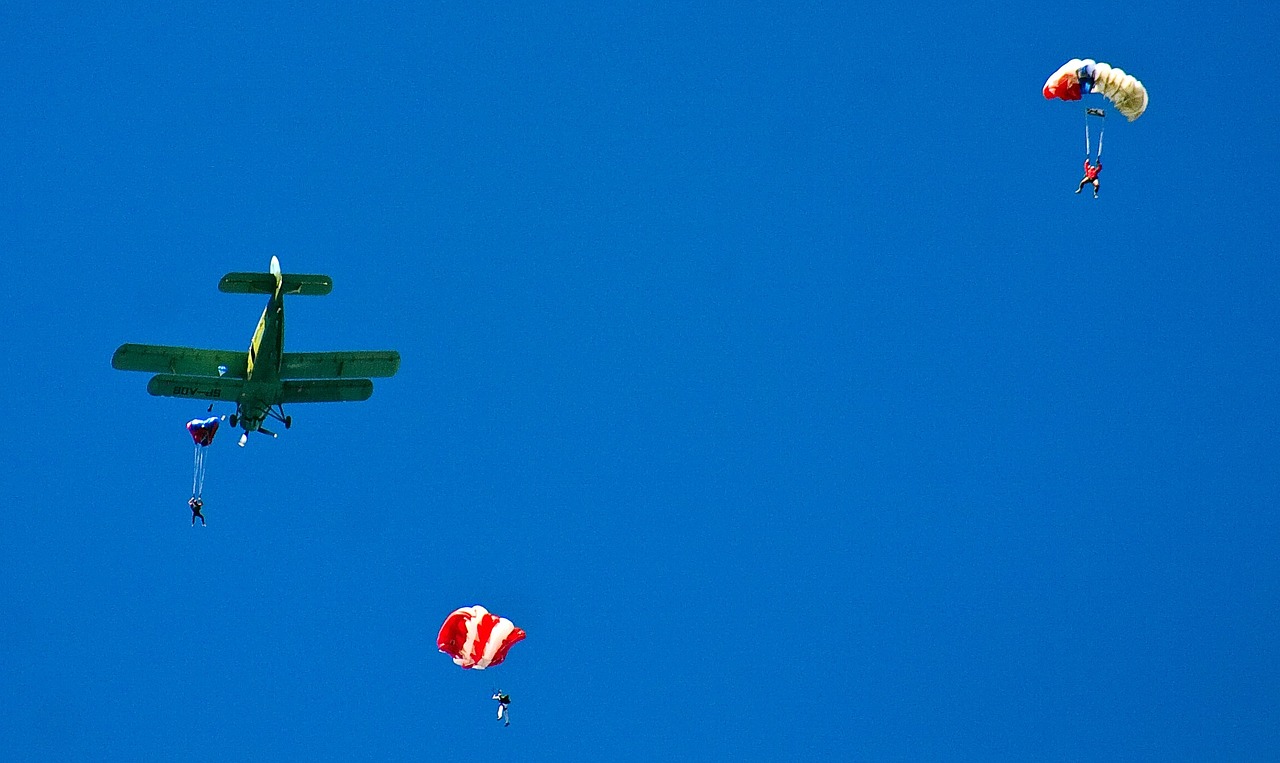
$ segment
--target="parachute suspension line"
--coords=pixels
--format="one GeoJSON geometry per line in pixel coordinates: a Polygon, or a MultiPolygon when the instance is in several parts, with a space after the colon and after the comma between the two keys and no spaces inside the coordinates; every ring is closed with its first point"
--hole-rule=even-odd
{"type": "Polygon", "coordinates": [[[200,468],[201,457],[200,446],[196,444],[193,459],[193,473],[192,496],[193,498],[199,495],[197,491],[200,468]]]}
{"type": "Polygon", "coordinates": [[[195,447],[193,481],[192,492],[193,497],[202,497],[203,486],[205,473],[204,465],[205,455],[204,448],[197,444],[195,447]]]}
{"type": "Polygon", "coordinates": [[[1091,153],[1089,126],[1089,115],[1086,108],[1085,115],[1085,127],[1086,149],[1086,160],[1090,157],[1091,153]]]}
{"type": "Polygon", "coordinates": [[[1103,148],[1103,142],[1105,131],[1105,113],[1102,109],[1085,108],[1086,159],[1090,158],[1091,154],[1090,132],[1089,121],[1091,116],[1097,116],[1101,121],[1099,132],[1099,137],[1097,157],[1100,162],[1103,148]]]}

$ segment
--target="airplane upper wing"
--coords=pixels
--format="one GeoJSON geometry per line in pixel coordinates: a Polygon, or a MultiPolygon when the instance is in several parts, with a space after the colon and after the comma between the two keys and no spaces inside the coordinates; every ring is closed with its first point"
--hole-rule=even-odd
{"type": "MultiPolygon", "coordinates": [[[[277,284],[275,274],[269,273],[233,272],[223,276],[219,283],[219,290],[225,293],[273,294],[277,284]]],[[[332,292],[332,280],[329,276],[320,274],[282,274],[282,294],[291,295],[308,295],[323,296],[332,292]]]]}
{"type": "Polygon", "coordinates": [[[226,367],[226,375],[241,378],[245,375],[247,356],[246,351],[228,350],[211,350],[182,347],[135,344],[123,344],[114,352],[111,365],[118,370],[138,371],[193,376],[219,377],[219,366],[226,367]]]}
{"type": "Polygon", "coordinates": [[[282,383],[283,391],[281,403],[330,402],[359,401],[367,400],[372,395],[373,385],[370,379],[345,379],[341,380],[286,381],[282,383]]]}
{"type": "Polygon", "coordinates": [[[280,375],[282,379],[328,379],[362,377],[392,377],[399,369],[400,355],[395,351],[358,351],[356,352],[282,353],[280,375]]]}
{"type": "Polygon", "coordinates": [[[192,398],[236,402],[244,385],[243,380],[227,377],[210,377],[161,374],[153,377],[148,384],[148,392],[154,396],[162,396],[192,398]]]}

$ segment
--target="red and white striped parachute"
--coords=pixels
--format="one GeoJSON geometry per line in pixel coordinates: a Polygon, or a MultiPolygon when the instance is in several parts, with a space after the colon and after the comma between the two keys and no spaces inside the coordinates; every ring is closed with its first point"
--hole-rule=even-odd
{"type": "Polygon", "coordinates": [[[489,613],[483,606],[477,606],[458,608],[447,617],[439,632],[437,640],[439,651],[450,655],[455,663],[465,669],[483,669],[497,665],[504,661],[511,646],[525,638],[527,634],[507,619],[489,613]]]}

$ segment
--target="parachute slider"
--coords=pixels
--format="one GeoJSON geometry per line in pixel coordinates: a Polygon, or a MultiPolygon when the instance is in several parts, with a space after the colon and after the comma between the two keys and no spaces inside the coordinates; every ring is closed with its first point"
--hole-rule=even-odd
{"type": "Polygon", "coordinates": [[[1090,116],[1094,116],[1101,117],[1105,118],[1105,113],[1103,109],[1095,108],[1086,108],[1086,114],[1090,116]]]}

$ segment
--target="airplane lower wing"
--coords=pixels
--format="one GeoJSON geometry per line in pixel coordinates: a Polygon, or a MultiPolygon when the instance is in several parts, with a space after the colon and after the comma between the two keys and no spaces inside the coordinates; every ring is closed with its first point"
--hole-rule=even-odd
{"type": "Polygon", "coordinates": [[[391,377],[398,371],[401,356],[395,351],[355,351],[351,352],[282,353],[280,377],[284,379],[328,379],[362,377],[391,377]]]}
{"type": "Polygon", "coordinates": [[[342,380],[321,380],[287,381],[282,383],[283,390],[281,403],[331,402],[364,401],[372,395],[373,383],[368,379],[344,379],[342,380]]]}
{"type": "Polygon", "coordinates": [[[247,355],[245,351],[227,350],[211,350],[183,347],[136,344],[123,344],[115,352],[112,359],[112,366],[119,370],[137,371],[175,375],[216,377],[220,376],[219,367],[224,367],[227,375],[242,378],[245,374],[247,355]]]}
{"type": "Polygon", "coordinates": [[[244,385],[243,380],[227,377],[188,376],[169,374],[160,374],[152,378],[148,384],[148,392],[154,396],[164,396],[236,402],[244,385]]]}

